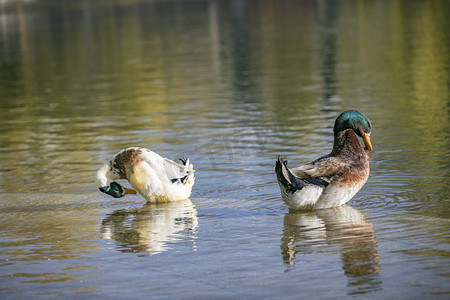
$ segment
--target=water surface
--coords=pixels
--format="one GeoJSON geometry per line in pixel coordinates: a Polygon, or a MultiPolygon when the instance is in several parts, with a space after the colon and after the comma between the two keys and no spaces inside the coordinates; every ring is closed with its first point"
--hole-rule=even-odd
{"type": "Polygon", "coordinates": [[[0,6],[0,290],[1,299],[32,297],[147,298],[349,298],[361,296],[379,299],[447,298],[450,292],[449,201],[450,140],[449,89],[450,13],[449,1],[198,1],[43,1],[3,2],[0,6]],[[368,116],[373,122],[371,176],[363,189],[341,209],[301,212],[290,211],[281,199],[272,166],[279,154],[287,158],[292,167],[329,153],[332,143],[332,125],[339,112],[355,108],[368,116]],[[128,146],[145,146],[169,158],[190,157],[196,170],[196,183],[189,201],[149,206],[139,194],[115,199],[99,192],[94,181],[95,170],[115,153],[128,146]]]}

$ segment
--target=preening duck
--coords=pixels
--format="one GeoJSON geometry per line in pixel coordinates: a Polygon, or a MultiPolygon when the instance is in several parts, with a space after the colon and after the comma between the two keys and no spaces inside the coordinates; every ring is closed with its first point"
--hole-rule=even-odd
{"type": "Polygon", "coordinates": [[[116,198],[122,197],[128,194],[136,194],[136,191],[123,187],[114,180],[123,179],[128,180],[132,187],[136,190],[149,202],[161,202],[174,201],[188,199],[191,193],[195,180],[193,166],[188,159],[180,159],[181,164],[175,162],[167,158],[162,157],[156,153],[148,149],[136,147],[132,147],[120,151],[107,163],[102,166],[97,172],[96,180],[100,191],[116,198]]]}
{"type": "Polygon", "coordinates": [[[372,125],[369,119],[358,111],[351,110],[341,113],[336,120],[334,126],[334,141],[331,153],[305,165],[291,169],[287,168],[287,161],[279,157],[275,165],[275,170],[283,199],[292,209],[305,209],[309,208],[320,209],[340,206],[347,202],[363,187],[369,176],[369,157],[366,152],[372,150],[370,136],[372,125]],[[362,137],[365,148],[360,143],[357,136],[362,137]]]}

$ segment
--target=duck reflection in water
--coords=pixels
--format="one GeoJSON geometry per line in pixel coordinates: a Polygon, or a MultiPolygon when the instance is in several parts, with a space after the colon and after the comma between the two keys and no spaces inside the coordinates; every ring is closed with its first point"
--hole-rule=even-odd
{"type": "Polygon", "coordinates": [[[101,232],[104,239],[115,240],[120,251],[123,252],[144,252],[148,255],[157,254],[166,251],[170,248],[170,243],[175,243],[183,240],[190,242],[195,249],[195,231],[198,225],[197,211],[189,199],[180,201],[163,203],[153,203],[144,205],[140,208],[127,210],[117,210],[105,218],[102,222],[101,232]]]}
{"type": "Polygon", "coordinates": [[[348,280],[349,294],[357,294],[375,291],[381,289],[381,280],[378,273],[380,265],[373,226],[362,212],[348,205],[337,208],[313,211],[291,211],[285,215],[283,236],[281,242],[281,253],[288,272],[297,261],[305,260],[305,256],[330,251],[329,246],[336,245],[340,247],[342,267],[348,280]]]}

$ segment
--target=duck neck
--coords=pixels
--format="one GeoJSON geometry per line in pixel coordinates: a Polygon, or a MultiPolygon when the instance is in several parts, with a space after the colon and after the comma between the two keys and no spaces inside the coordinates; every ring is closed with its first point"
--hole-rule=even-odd
{"type": "Polygon", "coordinates": [[[110,171],[108,166],[106,163],[104,166],[97,171],[96,178],[97,185],[98,187],[102,187],[109,186],[109,185],[111,181],[108,175],[109,175],[110,171]]]}
{"type": "Polygon", "coordinates": [[[362,157],[367,155],[364,149],[359,141],[355,132],[351,129],[347,129],[337,133],[334,137],[334,142],[332,151],[330,155],[337,156],[341,156],[352,157],[357,156],[362,157]]]}

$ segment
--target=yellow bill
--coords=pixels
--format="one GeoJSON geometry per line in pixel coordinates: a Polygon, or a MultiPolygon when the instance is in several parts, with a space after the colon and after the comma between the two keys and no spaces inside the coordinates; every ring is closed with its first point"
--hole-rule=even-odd
{"type": "Polygon", "coordinates": [[[137,194],[137,193],[136,191],[132,189],[128,189],[128,188],[122,186],[122,187],[124,191],[123,195],[132,194],[137,194]]]}
{"type": "Polygon", "coordinates": [[[371,151],[372,149],[372,145],[370,139],[370,133],[366,133],[364,132],[362,133],[363,141],[364,143],[367,149],[367,150],[371,151]]]}

